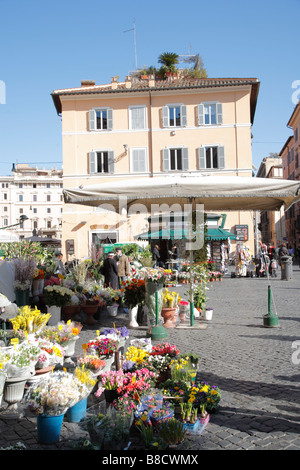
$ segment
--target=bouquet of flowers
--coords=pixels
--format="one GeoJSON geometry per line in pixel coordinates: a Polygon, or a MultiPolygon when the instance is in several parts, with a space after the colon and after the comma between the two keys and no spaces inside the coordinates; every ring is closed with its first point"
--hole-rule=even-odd
{"type": "Polygon", "coordinates": [[[176,292],[171,292],[169,289],[165,288],[162,294],[163,302],[163,307],[171,308],[176,307],[177,307],[181,299],[181,296],[176,292]]]}
{"type": "Polygon", "coordinates": [[[16,290],[28,290],[30,287],[35,269],[36,269],[37,259],[29,256],[24,257],[20,257],[13,260],[14,271],[14,275],[15,279],[14,286],[16,290]]]}
{"type": "Polygon", "coordinates": [[[136,362],[134,363],[140,364],[149,356],[149,352],[143,349],[140,349],[134,346],[129,346],[131,347],[128,347],[125,353],[126,360],[136,362]]]}
{"type": "Polygon", "coordinates": [[[51,286],[56,285],[60,286],[61,284],[61,279],[55,276],[51,276],[50,279],[46,279],[44,283],[45,286],[51,286]]]}
{"type": "Polygon", "coordinates": [[[109,306],[117,304],[120,299],[122,298],[122,294],[121,290],[115,290],[109,287],[108,286],[105,290],[105,293],[102,292],[102,296],[104,296],[106,304],[107,305],[109,306]]]}
{"type": "Polygon", "coordinates": [[[68,321],[67,323],[61,322],[54,326],[46,326],[40,334],[40,337],[46,339],[63,347],[66,347],[72,340],[77,338],[83,326],[79,323],[68,321]]]}
{"type": "Polygon", "coordinates": [[[93,355],[91,355],[87,354],[82,357],[78,357],[77,362],[79,365],[83,366],[87,369],[94,373],[99,371],[106,365],[105,361],[93,355]]]}
{"type": "Polygon", "coordinates": [[[206,409],[209,413],[210,412],[217,409],[221,398],[221,393],[219,387],[215,386],[216,385],[211,386],[205,382],[201,382],[196,384],[187,391],[186,396],[187,401],[193,404],[193,406],[200,408],[204,404],[206,409]]]}
{"type": "Polygon", "coordinates": [[[34,370],[35,365],[38,360],[40,352],[40,348],[34,345],[26,343],[22,343],[14,348],[9,355],[8,360],[6,364],[6,369],[7,377],[17,377],[29,375],[30,372],[34,370]]]}
{"type": "Polygon", "coordinates": [[[121,290],[123,293],[124,304],[130,308],[131,308],[137,305],[143,305],[145,301],[145,279],[139,279],[133,278],[122,282],[122,286],[123,286],[121,290]]]}
{"type": "Polygon", "coordinates": [[[74,293],[69,289],[59,285],[47,285],[44,289],[45,301],[46,305],[51,306],[63,307],[69,303],[70,303],[70,300],[74,293]]]}
{"type": "Polygon", "coordinates": [[[124,373],[122,370],[117,371],[111,370],[107,371],[104,371],[100,373],[99,379],[99,383],[100,385],[98,389],[98,394],[104,390],[104,389],[111,390],[121,390],[123,385],[124,379],[125,378],[124,373]]]}
{"type": "Polygon", "coordinates": [[[75,390],[76,388],[77,394],[77,400],[75,401],[79,401],[87,397],[90,393],[95,385],[97,381],[92,377],[91,371],[87,370],[86,370],[84,366],[80,367],[76,367],[74,371],[74,375],[73,380],[75,390]]]}
{"type": "Polygon", "coordinates": [[[174,345],[169,344],[171,343],[158,343],[152,347],[151,355],[168,355],[171,357],[176,357],[179,353],[179,349],[174,345]]]}
{"type": "Polygon", "coordinates": [[[100,338],[96,340],[89,341],[87,345],[87,353],[89,354],[93,354],[101,357],[102,356],[111,356],[114,352],[118,350],[118,341],[109,338],[103,337],[105,338],[100,338]]]}
{"type": "Polygon", "coordinates": [[[36,369],[41,369],[52,366],[56,364],[63,364],[63,360],[65,353],[63,348],[59,344],[53,343],[46,339],[38,338],[36,344],[40,349],[40,353],[37,362],[35,366],[36,369]]]}
{"type": "Polygon", "coordinates": [[[28,334],[35,333],[39,333],[44,327],[48,321],[51,316],[50,314],[45,314],[40,311],[36,306],[33,310],[30,306],[25,306],[20,308],[19,309],[19,314],[15,317],[10,319],[14,330],[22,330],[28,334]]]}
{"type": "Polygon", "coordinates": [[[0,352],[2,347],[8,347],[12,344],[11,341],[16,339],[19,343],[23,342],[26,338],[25,332],[21,329],[15,330],[6,330],[0,329],[0,352]]]}
{"type": "Polygon", "coordinates": [[[44,270],[37,268],[35,268],[33,275],[33,279],[44,279],[44,270]]]}
{"type": "Polygon", "coordinates": [[[66,413],[67,409],[75,404],[78,400],[78,391],[74,385],[74,375],[63,371],[56,371],[40,381],[32,385],[25,394],[23,400],[29,410],[35,414],[42,414],[54,416],[66,413]]]}

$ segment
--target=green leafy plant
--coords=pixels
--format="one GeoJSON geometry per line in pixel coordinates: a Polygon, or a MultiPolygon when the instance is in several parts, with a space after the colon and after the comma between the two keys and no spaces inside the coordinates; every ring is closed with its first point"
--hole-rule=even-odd
{"type": "Polygon", "coordinates": [[[183,423],[175,418],[171,418],[163,421],[160,426],[158,432],[159,436],[169,445],[176,445],[180,443],[184,440],[186,433],[183,423]]]}

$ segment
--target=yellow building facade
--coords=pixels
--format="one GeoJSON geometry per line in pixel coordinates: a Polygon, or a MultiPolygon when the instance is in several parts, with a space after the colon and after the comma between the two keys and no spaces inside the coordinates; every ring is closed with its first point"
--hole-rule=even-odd
{"type": "MultiPolygon", "coordinates": [[[[165,80],[156,80],[153,75],[144,80],[128,76],[124,82],[119,82],[113,77],[110,84],[97,85],[92,81],[82,81],[80,87],[53,91],[52,96],[57,113],[62,119],[63,173],[64,188],[92,185],[109,181],[115,188],[120,180],[144,177],[154,178],[163,174],[208,174],[228,176],[252,176],[251,129],[254,117],[259,87],[257,78],[199,79],[173,77],[165,80]]],[[[91,246],[96,239],[119,242],[132,241],[137,234],[147,230],[147,219],[139,217],[131,228],[122,234],[123,223],[117,215],[113,220],[105,211],[86,206],[64,204],[62,222],[62,249],[66,254],[68,246],[72,245],[75,257],[79,259],[89,255],[91,246]]],[[[244,242],[254,251],[253,215],[251,211],[236,211],[227,213],[225,229],[235,233],[237,225],[248,225],[248,240],[244,242]]]]}

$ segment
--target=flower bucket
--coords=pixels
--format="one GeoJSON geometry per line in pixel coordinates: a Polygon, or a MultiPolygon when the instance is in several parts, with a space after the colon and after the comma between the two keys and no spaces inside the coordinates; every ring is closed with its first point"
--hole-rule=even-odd
{"type": "Polygon", "coordinates": [[[108,389],[105,389],[104,392],[105,399],[107,403],[111,403],[116,399],[118,398],[118,394],[117,390],[113,389],[112,390],[108,389]]]}
{"type": "Polygon", "coordinates": [[[75,350],[76,342],[79,338],[78,335],[77,337],[70,339],[70,340],[64,348],[65,353],[65,357],[71,357],[75,355],[75,350]]]}
{"type": "Polygon", "coordinates": [[[81,400],[67,410],[66,416],[69,422],[71,422],[75,423],[79,422],[86,416],[87,404],[87,396],[86,398],[81,400]]]}
{"type": "Polygon", "coordinates": [[[118,306],[117,306],[111,305],[113,306],[107,306],[107,308],[109,316],[113,316],[111,317],[117,316],[118,310],[118,306]]]}
{"type": "Polygon", "coordinates": [[[51,314],[51,316],[47,324],[50,326],[56,326],[61,320],[61,307],[58,307],[54,305],[49,307],[47,304],[47,312],[51,314]]]}
{"type": "Polygon", "coordinates": [[[129,327],[136,328],[140,327],[139,326],[138,321],[137,323],[138,305],[134,306],[135,307],[130,308],[129,315],[129,327]]]}
{"type": "Polygon", "coordinates": [[[60,436],[62,425],[64,417],[64,414],[56,416],[44,415],[37,415],[37,434],[39,443],[46,444],[50,444],[54,443],[58,441],[60,436]]]}
{"type": "Polygon", "coordinates": [[[213,309],[209,308],[205,309],[202,313],[202,319],[208,321],[212,320],[213,313],[213,309]]]}
{"type": "Polygon", "coordinates": [[[27,290],[20,290],[16,289],[15,291],[16,301],[16,305],[19,307],[29,305],[29,289],[27,290]]]}
{"type": "Polygon", "coordinates": [[[29,375],[27,376],[18,377],[12,378],[6,378],[4,389],[3,398],[5,402],[9,404],[13,404],[17,403],[21,401],[23,397],[26,383],[29,377],[29,375]]]}

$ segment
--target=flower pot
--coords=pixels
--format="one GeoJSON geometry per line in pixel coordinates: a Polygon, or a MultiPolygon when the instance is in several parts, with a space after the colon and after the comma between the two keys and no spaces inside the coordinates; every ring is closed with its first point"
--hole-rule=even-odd
{"type": "Polygon", "coordinates": [[[11,378],[6,378],[4,389],[3,397],[4,401],[10,405],[13,404],[20,402],[22,400],[26,383],[29,377],[28,375],[26,376],[17,377],[11,378]]]}
{"type": "Polygon", "coordinates": [[[213,313],[213,309],[209,308],[205,309],[202,313],[202,319],[208,321],[212,320],[213,313]]]}
{"type": "Polygon", "coordinates": [[[75,314],[79,313],[80,309],[79,305],[68,305],[64,307],[61,310],[62,319],[66,322],[69,320],[72,320],[72,318],[75,314]]]}
{"type": "Polygon", "coordinates": [[[5,384],[6,378],[6,374],[1,371],[0,372],[0,407],[2,403],[3,392],[5,384]]]}
{"type": "Polygon", "coordinates": [[[170,308],[163,307],[161,313],[162,317],[164,318],[164,322],[163,326],[166,328],[171,328],[176,326],[176,307],[170,308]]]}
{"type": "Polygon", "coordinates": [[[87,397],[78,402],[67,410],[66,416],[69,422],[71,422],[75,423],[79,422],[86,416],[87,406],[87,397]]]}
{"type": "Polygon", "coordinates": [[[117,390],[112,389],[114,390],[105,389],[104,392],[104,394],[106,402],[110,404],[111,403],[118,398],[118,395],[117,390]]]}
{"type": "Polygon", "coordinates": [[[135,306],[135,307],[130,308],[129,313],[129,327],[135,328],[139,327],[139,325],[137,321],[138,307],[139,306],[135,306]]]}
{"type": "Polygon", "coordinates": [[[32,284],[32,293],[33,301],[36,305],[37,302],[39,302],[39,296],[40,292],[39,285],[39,279],[33,279],[32,284]]]}
{"type": "Polygon", "coordinates": [[[56,326],[61,320],[61,307],[55,306],[56,305],[50,306],[47,305],[47,312],[51,314],[51,316],[47,324],[50,326],[56,326]]]}
{"type": "Polygon", "coordinates": [[[118,310],[118,306],[113,305],[111,306],[107,306],[108,314],[113,317],[117,316],[118,310]]]}
{"type": "Polygon", "coordinates": [[[204,426],[205,425],[209,422],[210,416],[208,413],[207,416],[204,418],[200,417],[199,420],[200,426],[204,426]]]}
{"type": "Polygon", "coordinates": [[[184,313],[179,313],[180,324],[181,323],[185,323],[186,319],[186,314],[184,313]]]}
{"type": "Polygon", "coordinates": [[[192,432],[196,432],[198,429],[200,424],[200,420],[199,419],[194,423],[183,423],[183,427],[188,431],[192,432]]]}
{"type": "Polygon", "coordinates": [[[99,305],[98,303],[94,304],[84,304],[82,307],[82,309],[87,316],[87,319],[86,324],[91,325],[93,325],[97,323],[95,319],[94,320],[94,316],[97,312],[99,305]]]}
{"type": "Polygon", "coordinates": [[[62,425],[64,417],[64,414],[56,416],[44,415],[37,415],[37,434],[39,443],[46,444],[50,444],[54,443],[58,441],[60,436],[62,425]]]}
{"type": "Polygon", "coordinates": [[[67,343],[67,344],[64,348],[65,353],[65,357],[70,357],[75,355],[75,349],[76,341],[77,341],[79,337],[78,336],[73,338],[67,343]]]}
{"type": "Polygon", "coordinates": [[[16,297],[16,301],[15,302],[18,307],[29,305],[29,289],[25,290],[20,290],[16,289],[15,292],[16,297]]]}

